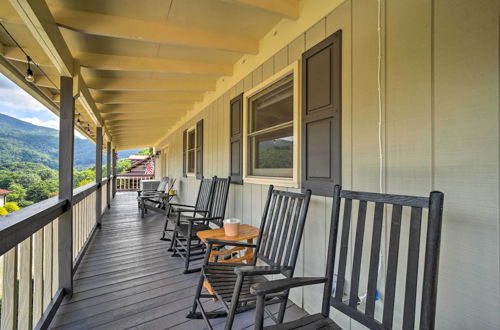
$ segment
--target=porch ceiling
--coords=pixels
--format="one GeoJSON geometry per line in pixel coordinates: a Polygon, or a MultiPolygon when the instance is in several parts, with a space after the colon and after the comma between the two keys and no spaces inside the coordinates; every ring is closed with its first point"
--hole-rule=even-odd
{"type": "MultiPolygon", "coordinates": [[[[233,65],[245,54],[258,54],[259,40],[282,19],[297,19],[299,12],[298,0],[108,0],[46,0],[47,5],[53,18],[43,17],[48,25],[45,32],[59,35],[80,67],[81,85],[89,90],[87,103],[76,106],[83,119],[95,126],[98,120],[91,120],[93,106],[102,120],[117,149],[152,145],[197,102],[202,100],[206,92],[214,91],[218,77],[232,75],[233,65]],[[54,26],[55,32],[50,31],[50,24],[54,26]]],[[[35,70],[35,82],[45,94],[58,103],[59,76],[61,70],[52,54],[46,51],[43,38],[35,37],[31,31],[37,26],[30,26],[20,9],[27,6],[36,8],[36,1],[18,0],[0,0],[0,20],[31,57],[48,74],[47,78],[35,70]]],[[[25,71],[26,57],[2,30],[0,34],[0,52],[21,70],[25,71]]]]}

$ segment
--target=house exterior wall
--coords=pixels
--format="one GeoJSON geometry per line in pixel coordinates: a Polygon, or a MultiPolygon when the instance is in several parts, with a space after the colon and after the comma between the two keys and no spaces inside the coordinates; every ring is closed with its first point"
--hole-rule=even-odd
{"type": "Polygon", "coordinates": [[[6,195],[0,195],[0,207],[4,206],[6,202],[6,195]]]}
{"type": "MultiPolygon", "coordinates": [[[[444,191],[445,197],[438,294],[437,329],[496,329],[500,328],[499,303],[499,89],[499,2],[495,0],[441,0],[437,1],[401,0],[397,1],[382,1],[381,21],[382,25],[382,101],[383,188],[390,193],[426,195],[432,190],[444,191]]],[[[229,172],[229,101],[300,58],[303,52],[338,30],[342,28],[342,184],[345,189],[379,191],[378,109],[377,80],[377,1],[361,0],[347,0],[312,26],[303,27],[294,39],[182,125],[155,148],[169,147],[169,176],[177,179],[177,188],[183,201],[193,202],[197,192],[198,180],[182,177],[182,131],[204,118],[204,176],[227,176],[229,172]]],[[[330,197],[313,196],[311,203],[302,246],[296,272],[297,276],[320,276],[324,274],[326,257],[327,239],[332,201],[330,197]]],[[[268,185],[247,184],[231,186],[227,215],[242,218],[244,222],[258,226],[268,185]]],[[[322,286],[293,290],[292,299],[309,312],[320,312],[322,286]]],[[[362,328],[355,322],[335,312],[332,317],[347,329],[362,328]]],[[[395,328],[401,321],[401,313],[396,313],[395,328]]],[[[383,243],[387,253],[388,241],[384,234],[383,243]]],[[[397,293],[401,298],[402,288],[398,287],[397,293]]],[[[406,264],[402,256],[399,263],[406,264]]]]}

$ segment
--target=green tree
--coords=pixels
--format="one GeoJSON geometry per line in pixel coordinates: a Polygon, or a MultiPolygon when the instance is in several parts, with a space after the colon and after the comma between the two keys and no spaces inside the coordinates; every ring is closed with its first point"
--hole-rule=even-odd
{"type": "Polygon", "coordinates": [[[131,165],[131,160],[129,159],[119,159],[117,162],[117,173],[124,173],[126,169],[128,169],[131,165]]]}
{"type": "Polygon", "coordinates": [[[11,193],[7,195],[7,201],[20,203],[21,201],[25,200],[27,191],[21,184],[13,183],[9,186],[8,190],[12,191],[11,192],[11,193]]]}
{"type": "Polygon", "coordinates": [[[4,207],[0,207],[0,216],[3,216],[8,214],[8,212],[4,207]]]}
{"type": "Polygon", "coordinates": [[[16,204],[18,203],[12,202],[8,202],[2,207],[9,213],[11,213],[19,210],[21,208],[16,204]]]}
{"type": "Polygon", "coordinates": [[[95,181],[96,180],[83,180],[79,182],[77,186],[78,187],[80,187],[86,185],[95,181]]]}
{"type": "Polygon", "coordinates": [[[136,155],[144,155],[148,156],[153,154],[153,149],[151,148],[146,148],[142,150],[141,150],[136,153],[136,155]]]}
{"type": "Polygon", "coordinates": [[[46,199],[53,193],[57,193],[58,189],[58,180],[47,180],[45,181],[39,181],[29,187],[27,193],[27,199],[36,203],[46,199]]]}

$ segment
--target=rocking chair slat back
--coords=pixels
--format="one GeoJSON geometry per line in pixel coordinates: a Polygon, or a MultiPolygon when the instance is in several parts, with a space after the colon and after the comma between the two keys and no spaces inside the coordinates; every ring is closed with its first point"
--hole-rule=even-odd
{"type": "Polygon", "coordinates": [[[210,207],[209,217],[218,218],[218,219],[213,221],[217,226],[222,227],[225,214],[228,195],[230,185],[231,177],[224,178],[220,178],[214,177],[213,193],[212,191],[213,196],[210,207]]]}
{"type": "Polygon", "coordinates": [[[274,190],[274,186],[270,186],[261,224],[259,235],[257,242],[255,262],[261,260],[270,265],[275,266],[280,266],[291,267],[292,271],[295,265],[302,235],[311,193],[308,189],[305,194],[274,190]]]}
{"type": "Polygon", "coordinates": [[[166,189],[169,182],[169,177],[163,177],[158,186],[156,190],[156,191],[160,192],[164,192],[166,189]]]}
{"type": "Polygon", "coordinates": [[[334,188],[334,197],[332,211],[332,227],[330,232],[329,247],[326,276],[328,280],[325,286],[322,314],[327,317],[331,306],[372,329],[391,329],[393,326],[396,296],[396,290],[399,255],[405,253],[400,248],[401,235],[407,235],[408,244],[404,299],[402,329],[413,329],[415,325],[418,279],[419,268],[420,238],[423,228],[427,228],[426,237],[425,256],[422,285],[420,323],[420,328],[433,329],[436,305],[437,273],[439,258],[439,244],[442,218],[443,194],[439,192],[432,192],[429,198],[396,195],[341,191],[340,186],[334,188]],[[385,283],[383,295],[383,312],[380,320],[375,317],[375,310],[379,279],[379,268],[383,226],[390,226],[385,283]],[[360,278],[364,244],[370,247],[370,252],[364,257],[369,258],[365,308],[359,307],[360,298],[360,278]],[[347,271],[348,250],[353,246],[349,292],[344,292],[345,279],[347,271]],[[332,292],[338,236],[340,236],[336,285],[334,295],[332,292]],[[371,205],[374,210],[372,223],[366,219],[367,210],[371,205]],[[366,228],[372,231],[370,242],[364,242],[366,228]],[[428,209],[428,218],[424,227],[422,216],[423,209],[428,209]],[[358,215],[356,225],[351,224],[351,217],[353,213],[358,215]],[[343,219],[339,233],[341,206],[343,201],[343,219]],[[410,231],[402,230],[402,226],[406,224],[410,231]],[[353,212],[353,205],[358,205],[357,210],[353,212]],[[355,226],[355,234],[351,232],[355,226]],[[405,208],[411,211],[405,213],[405,208]]]}
{"type": "Polygon", "coordinates": [[[200,184],[196,202],[195,205],[195,212],[203,216],[206,216],[206,214],[198,211],[209,211],[214,182],[215,178],[202,178],[200,184]]]}

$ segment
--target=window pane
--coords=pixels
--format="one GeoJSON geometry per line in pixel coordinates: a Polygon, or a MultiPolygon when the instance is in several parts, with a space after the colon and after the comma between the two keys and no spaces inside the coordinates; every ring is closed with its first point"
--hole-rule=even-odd
{"type": "Polygon", "coordinates": [[[193,131],[188,132],[188,149],[194,149],[195,147],[195,130],[191,130],[193,131]]]}
{"type": "Polygon", "coordinates": [[[292,177],[293,159],[293,127],[291,126],[274,131],[257,135],[249,138],[250,152],[250,174],[260,176],[292,177]]]}
{"type": "Polygon", "coordinates": [[[250,99],[250,132],[254,132],[280,124],[292,121],[293,119],[293,82],[291,74],[251,98],[250,99]]]}
{"type": "Polygon", "coordinates": [[[195,158],[195,151],[193,150],[189,150],[188,153],[188,171],[189,173],[193,173],[194,172],[195,158]]]}

